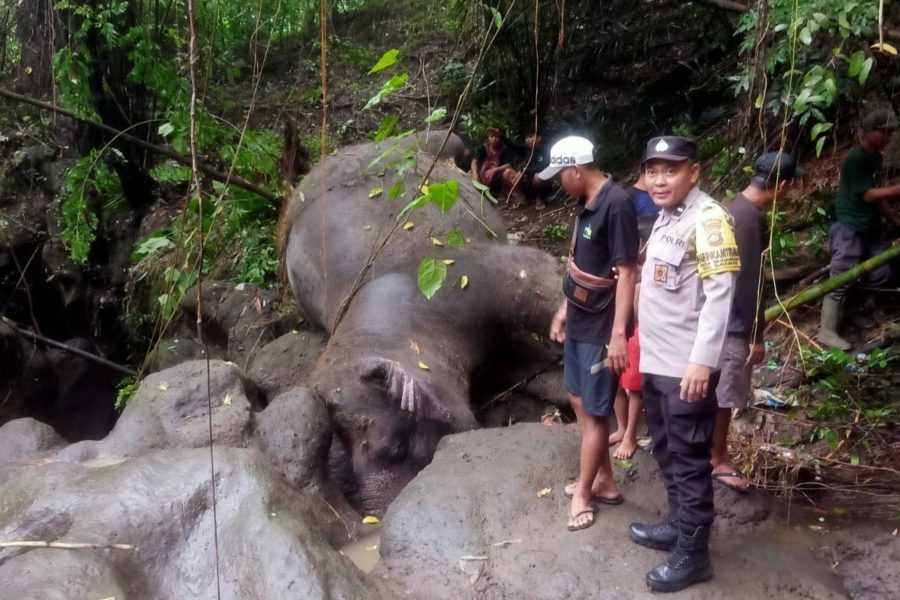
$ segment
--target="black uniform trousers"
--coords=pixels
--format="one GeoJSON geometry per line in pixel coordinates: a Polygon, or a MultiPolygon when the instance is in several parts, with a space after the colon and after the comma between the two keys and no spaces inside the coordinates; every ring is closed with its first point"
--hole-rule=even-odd
{"type": "Polygon", "coordinates": [[[710,454],[717,407],[715,392],[720,375],[717,371],[710,376],[707,397],[701,401],[690,403],[680,399],[680,379],[671,377],[643,373],[642,385],[643,397],[649,431],[652,439],[651,451],[662,472],[670,506],[670,518],[677,523],[679,531],[691,535],[698,526],[710,526],[714,518],[713,492],[711,474],[710,454]]]}

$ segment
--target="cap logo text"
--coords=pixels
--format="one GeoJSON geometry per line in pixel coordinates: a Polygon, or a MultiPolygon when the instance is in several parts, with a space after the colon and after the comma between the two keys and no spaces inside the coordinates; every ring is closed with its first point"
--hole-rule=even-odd
{"type": "Polygon", "coordinates": [[[561,166],[576,165],[577,163],[576,158],[572,156],[553,156],[550,161],[551,165],[563,165],[561,166]]]}

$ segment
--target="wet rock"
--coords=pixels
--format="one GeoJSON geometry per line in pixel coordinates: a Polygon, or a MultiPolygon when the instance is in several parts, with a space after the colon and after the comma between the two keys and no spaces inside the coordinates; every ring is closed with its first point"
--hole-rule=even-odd
{"type": "MultiPolygon", "coordinates": [[[[135,395],[129,402],[110,434],[100,442],[71,446],[59,454],[61,459],[79,461],[101,456],[129,457],[141,455],[156,449],[205,447],[209,445],[208,399],[206,381],[207,362],[198,360],[185,363],[150,375],[144,379],[135,395]]],[[[212,440],[216,447],[245,447],[249,441],[255,397],[252,388],[248,390],[239,370],[232,364],[214,360],[210,364],[210,398],[212,405],[212,440]]]]}
{"type": "Polygon", "coordinates": [[[261,348],[253,357],[247,375],[265,395],[270,398],[282,391],[300,384],[312,369],[323,348],[324,334],[318,331],[302,330],[295,330],[280,337],[261,348]]]}
{"type": "MultiPolygon", "coordinates": [[[[444,437],[433,460],[392,503],[383,521],[381,551],[383,559],[374,574],[397,581],[409,597],[434,599],[466,597],[512,598],[650,598],[643,578],[646,572],[664,559],[666,555],[634,545],[627,537],[627,525],[634,520],[656,520],[665,510],[663,487],[654,460],[640,451],[626,470],[614,468],[626,504],[616,507],[600,507],[594,527],[572,534],[565,529],[569,502],[562,493],[568,477],[576,475],[579,441],[576,427],[523,425],[503,429],[479,430],[444,437]],[[537,491],[550,487],[550,493],[539,498],[537,491]]],[[[828,567],[818,563],[807,549],[784,551],[766,541],[779,526],[772,520],[754,524],[741,524],[749,515],[732,507],[717,488],[717,504],[727,510],[718,516],[712,546],[715,580],[679,594],[679,599],[733,598],[737,589],[742,599],[761,600],[792,597],[835,599],[844,597],[828,567]]]]}
{"type": "MultiPolygon", "coordinates": [[[[282,334],[292,329],[297,319],[278,315],[277,293],[272,290],[264,290],[249,284],[234,284],[219,282],[211,282],[203,286],[203,335],[212,355],[222,355],[245,370],[253,354],[282,334]]],[[[193,337],[196,331],[197,299],[196,290],[189,290],[182,302],[182,320],[175,336],[180,338],[193,337]]]]}
{"type": "Polygon", "coordinates": [[[24,418],[11,421],[0,427],[0,462],[5,463],[19,462],[64,445],[65,441],[53,428],[46,424],[31,418],[24,418]]]}
{"type": "MultiPolygon", "coordinates": [[[[197,339],[186,337],[179,338],[167,338],[160,341],[150,357],[149,362],[149,370],[156,371],[170,368],[191,360],[204,358],[204,348],[197,339]]],[[[212,347],[210,357],[216,359],[225,359],[225,353],[222,348],[212,347]]]]}
{"type": "Polygon", "coordinates": [[[288,483],[297,488],[302,488],[321,479],[328,456],[328,451],[331,440],[331,430],[328,412],[323,403],[306,389],[297,387],[279,395],[258,415],[256,433],[259,448],[270,460],[274,468],[283,474],[288,483]]]}
{"type": "MultiPolygon", "coordinates": [[[[5,501],[0,516],[0,539],[36,539],[103,544],[126,544],[134,549],[70,550],[6,548],[0,550],[0,576],[4,597],[29,599],[110,598],[121,600],[167,600],[173,598],[216,598],[216,553],[213,549],[213,514],[211,501],[209,452],[200,449],[165,451],[117,463],[74,464],[57,462],[0,468],[0,495],[5,501]]],[[[387,598],[382,582],[369,580],[346,559],[330,547],[317,524],[329,510],[321,500],[288,488],[273,476],[265,458],[253,449],[218,449],[215,458],[219,569],[222,599],[287,598],[350,600],[387,598]]]]}

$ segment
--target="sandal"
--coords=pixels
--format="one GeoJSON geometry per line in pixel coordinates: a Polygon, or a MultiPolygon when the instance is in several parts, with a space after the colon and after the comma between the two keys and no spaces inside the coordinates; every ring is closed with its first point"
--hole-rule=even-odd
{"type": "MultiPolygon", "coordinates": [[[[607,505],[621,505],[624,501],[624,497],[619,493],[616,497],[607,497],[592,495],[592,500],[599,503],[607,505]]],[[[577,486],[577,481],[567,484],[564,488],[564,495],[568,498],[572,498],[577,486]]]]}
{"type": "Polygon", "coordinates": [[[596,512],[594,508],[588,508],[574,515],[570,515],[568,525],[567,527],[568,531],[573,532],[585,529],[590,527],[596,522],[596,512]],[[590,517],[586,519],[581,519],[586,515],[590,515],[590,517]]]}

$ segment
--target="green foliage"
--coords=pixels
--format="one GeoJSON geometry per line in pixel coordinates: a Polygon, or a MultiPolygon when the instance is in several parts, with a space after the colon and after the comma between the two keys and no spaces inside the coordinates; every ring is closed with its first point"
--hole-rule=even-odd
{"type": "Polygon", "coordinates": [[[137,244],[134,251],[131,256],[132,262],[138,262],[159,252],[173,248],[174,244],[170,238],[172,232],[165,230],[154,233],[137,244]]]}
{"type": "Polygon", "coordinates": [[[551,224],[553,225],[548,225],[544,228],[543,233],[546,238],[551,241],[559,241],[569,239],[569,230],[567,226],[562,224],[551,224]]]}
{"type": "Polygon", "coordinates": [[[138,389],[140,384],[135,377],[129,375],[120,380],[116,387],[116,392],[115,409],[120,412],[124,410],[128,403],[134,396],[138,389]]]}
{"type": "Polygon", "coordinates": [[[420,263],[418,270],[417,282],[420,291],[429,301],[440,290],[446,278],[448,269],[447,265],[437,258],[424,258],[420,263]]]}
{"type": "Polygon", "coordinates": [[[60,231],[63,242],[73,261],[80,264],[86,264],[98,227],[97,205],[115,206],[123,201],[123,194],[119,178],[101,158],[99,150],[95,150],[77,161],[66,173],[60,200],[61,214],[60,231]]]}
{"type": "Polygon", "coordinates": [[[508,132],[514,130],[514,124],[512,120],[512,112],[492,100],[479,105],[469,113],[462,116],[461,120],[465,133],[473,139],[479,142],[484,140],[488,128],[495,127],[504,132],[508,132]]]}
{"type": "MultiPolygon", "coordinates": [[[[828,133],[834,125],[829,115],[838,99],[856,94],[868,81],[874,65],[874,58],[868,55],[869,36],[878,17],[878,3],[853,0],[771,0],[767,5],[767,22],[760,24],[760,15],[755,8],[740,17],[737,34],[745,36],[740,50],[749,56],[757,46],[758,31],[765,26],[768,50],[762,63],[768,83],[765,96],[758,86],[753,88],[756,107],[776,117],[787,107],[790,120],[802,127],[812,125],[810,134],[818,155],[822,152],[828,133]]],[[[751,67],[749,63],[744,71],[732,78],[736,95],[751,92],[751,67]]]]}

